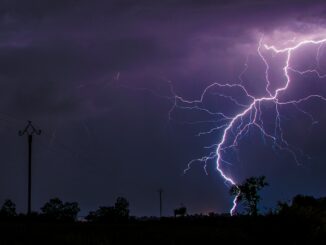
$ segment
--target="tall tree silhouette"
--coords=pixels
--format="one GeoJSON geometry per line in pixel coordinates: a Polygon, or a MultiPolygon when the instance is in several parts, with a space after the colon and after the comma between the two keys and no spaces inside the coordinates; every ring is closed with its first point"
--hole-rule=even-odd
{"type": "Polygon", "coordinates": [[[254,216],[258,214],[258,207],[257,209],[258,204],[261,199],[260,194],[259,196],[259,191],[266,186],[268,186],[268,184],[265,176],[261,176],[259,177],[252,177],[248,178],[240,185],[231,187],[230,192],[231,195],[239,195],[238,198],[238,202],[243,204],[245,207],[249,215],[254,215],[254,216]]]}
{"type": "Polygon", "coordinates": [[[123,197],[118,197],[115,204],[114,208],[118,217],[125,218],[129,217],[129,203],[127,199],[123,197]]]}

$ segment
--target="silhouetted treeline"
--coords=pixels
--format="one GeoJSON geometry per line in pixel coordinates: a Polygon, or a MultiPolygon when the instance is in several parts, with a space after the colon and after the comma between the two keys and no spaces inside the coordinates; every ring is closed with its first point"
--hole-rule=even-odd
{"type": "MultiPolygon", "coordinates": [[[[5,200],[0,210],[0,220],[31,220],[38,221],[61,222],[73,222],[77,221],[78,216],[77,216],[80,211],[79,203],[75,202],[64,202],[57,198],[52,198],[41,207],[41,213],[34,212],[30,215],[21,214],[17,214],[16,209],[16,205],[9,199],[5,200]]],[[[129,212],[129,203],[127,199],[123,197],[118,197],[114,205],[115,206],[102,206],[98,208],[98,210],[89,212],[89,214],[84,219],[90,222],[108,223],[111,222],[125,222],[130,219],[129,212]]]]}
{"type": "MultiPolygon", "coordinates": [[[[317,234],[322,234],[326,236],[326,197],[320,198],[315,198],[310,196],[296,195],[290,204],[282,202],[279,202],[278,207],[276,214],[280,217],[284,219],[299,220],[304,223],[308,225],[307,229],[309,229],[307,232],[311,231],[312,233],[317,234]]],[[[326,245],[326,239],[324,239],[325,243],[326,245]]]]}
{"type": "Polygon", "coordinates": [[[67,202],[63,203],[59,198],[53,198],[48,202],[41,208],[43,217],[49,220],[64,221],[75,221],[80,210],[79,205],[77,202],[67,202]]]}
{"type": "Polygon", "coordinates": [[[129,203],[127,199],[122,197],[118,197],[114,206],[110,206],[106,207],[105,206],[99,207],[99,209],[95,211],[91,211],[86,217],[86,221],[87,220],[91,222],[99,222],[103,223],[108,222],[125,222],[129,220],[129,203]]]}
{"type": "Polygon", "coordinates": [[[16,205],[11,200],[7,199],[3,204],[0,210],[0,220],[23,220],[48,221],[72,222],[77,221],[77,216],[80,210],[78,202],[66,202],[64,203],[58,198],[51,199],[41,207],[41,213],[34,212],[29,216],[22,214],[17,214],[16,209],[16,205]]]}
{"type": "MultiPolygon", "coordinates": [[[[275,215],[273,216],[294,217],[303,217],[311,219],[320,220],[326,223],[326,197],[319,198],[315,198],[311,196],[297,195],[289,203],[285,202],[278,202],[277,208],[264,216],[275,215]]],[[[30,218],[43,218],[43,220],[54,221],[77,221],[78,214],[80,211],[79,203],[75,202],[64,202],[57,198],[52,198],[41,207],[41,213],[33,212],[30,218]]],[[[90,211],[84,220],[91,222],[127,221],[130,219],[129,201],[123,197],[118,197],[114,205],[112,206],[101,206],[95,211],[90,211]]],[[[15,203],[9,199],[6,199],[0,209],[0,220],[16,219],[28,215],[22,214],[17,214],[15,203]]],[[[185,217],[215,217],[226,216],[213,213],[209,213],[208,215],[187,215],[187,208],[183,204],[178,208],[174,209],[174,217],[184,218],[185,217]]],[[[246,215],[252,215],[249,211],[246,215]]],[[[237,214],[240,215],[244,216],[244,214],[237,214]]],[[[158,219],[154,217],[153,220],[158,219]]],[[[149,218],[144,218],[148,220],[149,218]]]]}
{"type": "Polygon", "coordinates": [[[186,207],[183,205],[175,210],[183,214],[175,217],[147,217],[137,218],[129,216],[129,203],[127,199],[119,197],[113,206],[103,206],[94,211],[90,212],[85,221],[77,221],[76,217],[80,209],[76,202],[63,202],[57,198],[52,199],[43,205],[40,213],[35,213],[30,217],[16,213],[15,203],[7,199],[0,209],[0,244],[46,244],[50,245],[61,244],[95,245],[100,244],[187,244],[274,244],[326,244],[326,198],[320,198],[298,195],[288,203],[280,202],[274,211],[264,215],[239,214],[232,217],[228,214],[221,215],[214,213],[207,215],[198,214],[192,215],[186,215],[186,207]]]}

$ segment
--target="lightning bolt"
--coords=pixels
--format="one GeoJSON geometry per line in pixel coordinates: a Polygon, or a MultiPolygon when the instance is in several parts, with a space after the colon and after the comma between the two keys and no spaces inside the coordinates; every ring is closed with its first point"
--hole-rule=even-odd
{"type": "MultiPolygon", "coordinates": [[[[303,98],[292,100],[282,100],[281,95],[287,91],[292,81],[290,74],[292,72],[300,75],[313,74],[320,79],[326,78],[326,74],[319,73],[321,50],[326,42],[326,39],[306,39],[290,46],[281,49],[271,45],[264,44],[261,37],[256,51],[258,55],[265,67],[265,92],[264,96],[256,96],[250,93],[244,84],[243,76],[248,69],[248,56],[247,56],[244,70],[238,75],[239,83],[221,83],[215,82],[207,86],[203,91],[198,99],[193,100],[187,99],[177,94],[171,81],[167,81],[171,95],[161,95],[153,89],[147,88],[133,88],[123,85],[118,85],[121,87],[138,91],[148,92],[154,96],[171,101],[172,106],[168,112],[168,119],[173,121],[173,115],[176,110],[186,110],[204,113],[214,118],[210,120],[183,122],[190,125],[205,123],[213,123],[215,126],[206,131],[200,132],[198,136],[206,135],[217,132],[221,132],[221,136],[218,142],[204,148],[213,150],[204,156],[190,161],[184,171],[185,175],[191,168],[192,164],[197,163],[203,163],[205,173],[208,174],[207,170],[207,166],[210,161],[214,161],[216,169],[228,187],[235,186],[238,191],[233,200],[230,212],[231,216],[235,214],[238,203],[238,199],[241,193],[237,183],[235,179],[223,170],[223,165],[229,165],[233,164],[224,158],[226,151],[236,148],[239,144],[240,140],[254,127],[262,134],[264,140],[269,139],[272,143],[274,149],[278,149],[287,153],[291,156],[299,166],[301,163],[298,158],[297,153],[304,155],[301,150],[296,148],[288,143],[284,136],[281,123],[280,107],[286,105],[293,105],[297,110],[310,118],[313,124],[318,122],[314,120],[313,116],[299,107],[300,104],[314,98],[326,102],[326,97],[320,94],[311,94],[303,98]],[[291,66],[294,52],[307,45],[318,45],[316,59],[317,69],[298,70],[291,66]],[[282,73],[285,78],[277,88],[272,88],[273,83],[270,78],[270,72],[271,68],[265,53],[270,53],[273,55],[285,55],[285,63],[282,69],[282,73]],[[205,106],[204,100],[209,95],[215,95],[227,99],[240,109],[238,112],[232,115],[210,109],[205,106]],[[261,109],[261,105],[267,102],[271,102],[275,107],[275,124],[273,133],[268,132],[264,124],[263,113],[261,109]],[[235,91],[239,95],[243,96],[249,101],[245,103],[239,101],[240,99],[226,94],[214,92],[217,89],[226,89],[235,91]]],[[[294,39],[283,43],[285,46],[298,40],[294,39]]]]}
{"type": "MultiPolygon", "coordinates": [[[[301,71],[291,67],[291,62],[293,53],[304,46],[309,45],[322,45],[326,43],[326,39],[314,40],[305,40],[300,42],[295,45],[281,49],[263,43],[263,37],[259,43],[257,53],[265,65],[266,96],[257,97],[249,93],[243,83],[242,77],[248,68],[247,61],[244,69],[239,76],[240,83],[213,83],[206,87],[198,100],[188,100],[177,95],[174,91],[173,87],[170,88],[173,95],[173,105],[169,113],[170,120],[175,109],[181,109],[202,111],[218,118],[214,122],[218,125],[205,132],[201,132],[197,135],[209,134],[215,131],[222,130],[222,135],[220,140],[215,144],[206,148],[215,148],[215,150],[203,157],[191,160],[184,172],[185,173],[190,169],[192,164],[196,162],[200,162],[204,163],[204,169],[207,175],[206,169],[208,161],[215,160],[215,168],[228,186],[234,186],[239,190],[233,200],[233,204],[230,210],[230,215],[234,215],[237,207],[238,199],[241,193],[237,185],[236,181],[223,170],[222,164],[231,164],[224,159],[224,155],[227,150],[237,147],[240,139],[247,134],[251,127],[256,127],[262,134],[266,138],[270,139],[275,147],[290,154],[298,165],[300,164],[295,149],[284,138],[281,125],[280,106],[291,104],[295,106],[298,110],[312,118],[313,122],[316,123],[311,115],[298,107],[299,104],[313,98],[317,98],[326,102],[326,98],[318,94],[313,94],[297,100],[282,101],[280,97],[282,93],[286,92],[291,82],[290,71],[304,76],[309,73],[314,74],[321,79],[326,77],[326,74],[322,74],[316,69],[310,69],[301,71]],[[250,102],[246,104],[241,103],[234,97],[216,93],[217,95],[228,99],[243,110],[234,115],[227,115],[221,112],[215,112],[206,108],[203,103],[206,96],[212,88],[220,88],[237,89],[247,97],[250,102]],[[273,90],[271,87],[272,83],[269,78],[270,74],[270,65],[263,53],[269,51],[275,55],[284,54],[286,61],[282,69],[285,80],[280,86],[273,90]],[[265,102],[270,102],[274,103],[276,112],[275,125],[275,130],[274,134],[269,133],[264,127],[262,117],[261,104],[265,102]]],[[[319,67],[320,46],[319,47],[316,59],[319,67]]]]}

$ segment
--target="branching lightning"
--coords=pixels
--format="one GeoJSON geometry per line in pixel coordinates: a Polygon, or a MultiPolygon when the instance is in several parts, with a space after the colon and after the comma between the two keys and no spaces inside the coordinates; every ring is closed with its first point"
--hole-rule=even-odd
{"type": "MultiPolygon", "coordinates": [[[[298,107],[299,104],[313,98],[317,98],[326,102],[326,98],[318,94],[312,94],[301,99],[285,101],[280,101],[280,95],[286,91],[292,81],[290,74],[292,72],[302,75],[309,73],[315,74],[319,78],[325,78],[326,74],[322,74],[316,69],[310,69],[301,71],[291,67],[291,61],[293,53],[297,50],[306,45],[319,45],[316,60],[319,65],[319,55],[320,47],[326,43],[326,39],[314,40],[305,40],[298,43],[296,45],[281,49],[263,43],[263,39],[261,39],[258,46],[257,52],[265,65],[266,96],[257,97],[249,93],[243,83],[242,76],[248,68],[247,61],[244,69],[239,76],[240,83],[233,84],[227,83],[220,84],[216,82],[206,87],[198,100],[187,100],[177,95],[172,88],[173,97],[174,101],[173,106],[169,112],[170,120],[172,112],[176,109],[198,110],[220,118],[214,122],[218,124],[209,130],[204,132],[200,132],[199,135],[209,134],[215,131],[222,130],[222,136],[216,144],[206,148],[212,148],[216,149],[203,157],[192,160],[188,163],[188,167],[184,170],[185,174],[190,169],[192,164],[196,162],[203,162],[205,171],[207,173],[206,169],[208,161],[215,160],[216,169],[224,180],[227,185],[237,186],[236,181],[230,176],[226,174],[222,167],[223,164],[231,164],[224,159],[224,153],[228,150],[237,147],[240,139],[248,132],[251,127],[256,127],[262,134],[266,138],[271,140],[275,148],[285,151],[291,155],[297,164],[300,164],[295,149],[288,143],[284,137],[281,125],[280,106],[292,104],[301,112],[312,118],[314,124],[316,122],[310,114],[298,107]],[[247,105],[240,102],[234,97],[221,94],[216,94],[227,99],[243,110],[233,115],[229,115],[219,112],[215,112],[208,109],[203,105],[203,100],[210,90],[218,87],[223,88],[236,89],[240,90],[251,101],[247,105]],[[270,51],[276,54],[285,54],[286,60],[283,70],[285,80],[282,85],[272,91],[270,77],[270,67],[269,63],[262,52],[270,51]],[[274,103],[276,112],[275,125],[275,131],[273,135],[265,130],[262,118],[261,104],[268,101],[274,103]]],[[[235,213],[237,206],[237,202],[240,192],[234,197],[232,207],[230,211],[231,216],[235,213]]]]}
{"type": "MultiPolygon", "coordinates": [[[[147,88],[132,88],[139,91],[146,91],[158,97],[171,101],[172,105],[168,113],[170,121],[173,119],[173,113],[177,110],[187,110],[201,112],[205,113],[214,118],[212,120],[189,122],[185,122],[190,124],[213,123],[215,126],[206,131],[200,132],[198,136],[210,134],[216,132],[221,132],[221,136],[215,144],[204,148],[213,150],[200,158],[191,160],[184,171],[184,174],[191,169],[192,164],[197,162],[203,163],[205,172],[207,174],[207,164],[211,161],[215,161],[215,168],[223,179],[228,187],[233,186],[237,186],[237,181],[222,168],[225,164],[230,165],[231,163],[225,159],[225,155],[226,151],[236,148],[239,144],[240,140],[254,127],[260,131],[264,139],[270,140],[274,148],[285,152],[291,156],[299,166],[301,163],[298,157],[298,153],[303,154],[301,150],[294,147],[285,139],[282,127],[280,110],[281,106],[288,105],[292,105],[299,111],[310,118],[313,124],[318,123],[311,114],[299,107],[300,104],[314,98],[326,102],[326,98],[321,94],[312,94],[298,99],[290,100],[286,100],[281,96],[289,89],[289,85],[293,82],[291,79],[291,73],[295,73],[301,75],[311,74],[320,79],[326,78],[326,74],[323,74],[319,71],[321,50],[326,43],[326,39],[307,39],[285,48],[280,49],[275,46],[264,44],[262,38],[259,42],[257,50],[258,55],[265,67],[264,75],[265,93],[262,97],[251,94],[244,84],[243,75],[248,71],[248,56],[246,60],[244,70],[238,75],[239,83],[221,83],[215,82],[207,86],[203,91],[199,98],[194,100],[187,99],[177,94],[171,82],[169,84],[171,95],[161,95],[154,90],[147,88]],[[291,63],[294,53],[301,48],[309,45],[317,45],[316,63],[317,65],[315,69],[299,70],[291,66],[291,63]],[[224,98],[239,108],[237,113],[228,115],[222,112],[216,112],[206,107],[204,101],[207,96],[211,94],[224,98]],[[266,52],[273,55],[284,55],[285,59],[285,63],[281,70],[285,80],[274,89],[270,77],[270,64],[265,54],[266,52]],[[263,114],[261,109],[262,103],[271,102],[275,107],[275,111],[274,132],[269,132],[264,125],[263,114]],[[240,102],[238,97],[215,92],[219,89],[226,89],[235,91],[239,96],[243,96],[247,99],[247,103],[240,102]]],[[[238,199],[240,192],[233,198],[233,204],[230,210],[230,214],[234,215],[236,211],[238,199]]],[[[296,38],[284,44],[296,42],[296,38]]],[[[125,88],[130,88],[122,85],[125,88]]]]}

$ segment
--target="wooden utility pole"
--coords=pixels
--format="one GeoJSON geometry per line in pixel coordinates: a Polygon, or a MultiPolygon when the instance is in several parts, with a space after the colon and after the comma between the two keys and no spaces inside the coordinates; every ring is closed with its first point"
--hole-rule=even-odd
{"type": "Polygon", "coordinates": [[[31,213],[31,208],[32,198],[31,200],[32,194],[32,178],[31,180],[32,174],[32,146],[33,136],[34,134],[39,135],[41,134],[41,130],[36,130],[31,121],[28,121],[28,123],[24,130],[22,132],[20,129],[19,134],[19,136],[27,135],[28,143],[28,197],[27,214],[30,215],[31,213]]]}
{"type": "Polygon", "coordinates": [[[158,190],[159,196],[159,207],[160,217],[162,217],[162,196],[163,190],[161,188],[158,190]]]}

